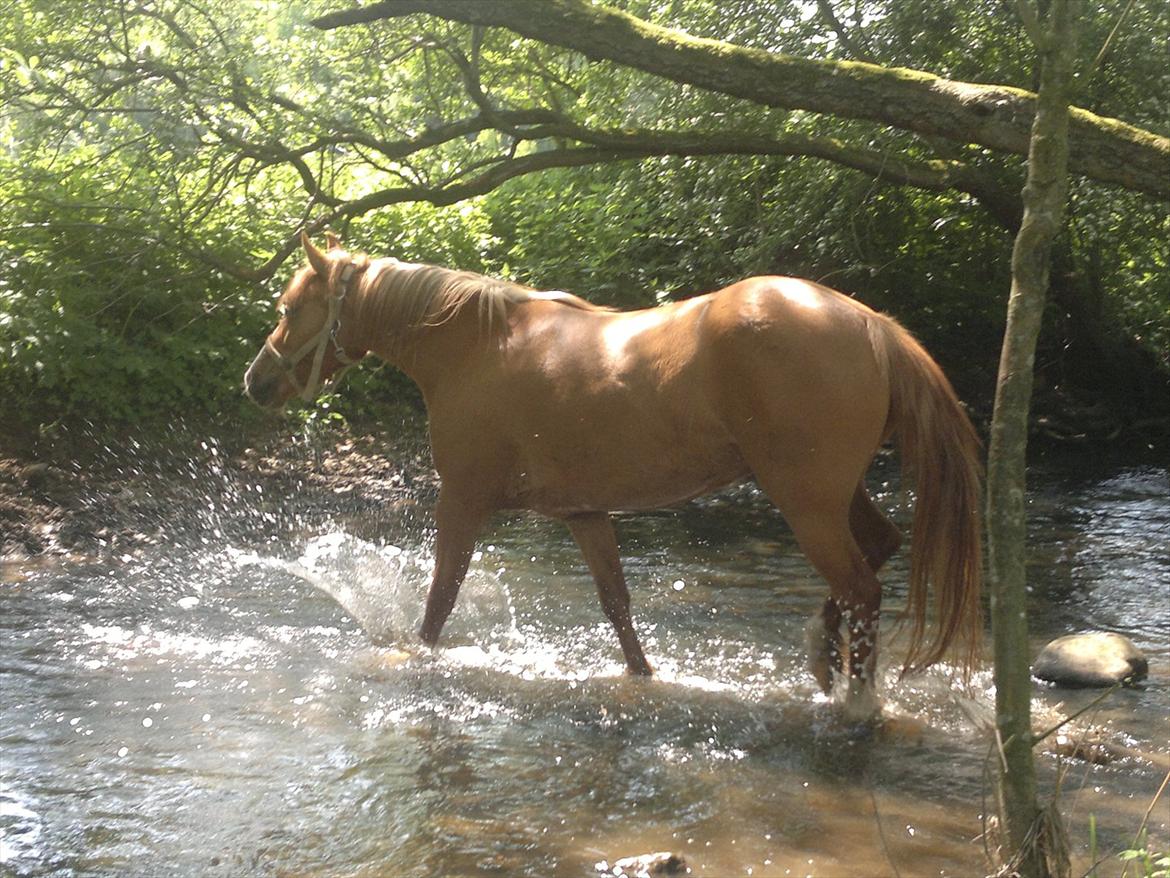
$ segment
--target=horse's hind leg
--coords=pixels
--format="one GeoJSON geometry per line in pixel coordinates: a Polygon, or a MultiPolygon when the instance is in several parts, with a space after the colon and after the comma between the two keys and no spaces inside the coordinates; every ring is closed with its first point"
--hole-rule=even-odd
{"type": "Polygon", "coordinates": [[[877,507],[870,498],[863,482],[858,484],[851,503],[849,517],[850,528],[871,569],[877,573],[888,559],[898,550],[902,543],[902,533],[877,507]]]}
{"type": "Polygon", "coordinates": [[[828,597],[821,610],[809,622],[806,629],[806,638],[809,657],[809,668],[822,690],[827,694],[832,690],[834,676],[842,672],[842,640],[840,632],[841,613],[833,597],[828,597]]]}
{"type": "Polygon", "coordinates": [[[621,565],[616,538],[610,518],[607,513],[585,513],[567,517],[566,522],[580,548],[596,584],[603,611],[616,630],[625,658],[628,670],[636,675],[650,675],[652,670],[642,651],[630,614],[630,598],[621,565]]]}
{"type": "Polygon", "coordinates": [[[839,650],[838,625],[844,621],[849,633],[848,666],[850,681],[850,710],[871,714],[877,703],[873,694],[878,623],[881,599],[880,585],[850,527],[850,502],[846,491],[837,496],[825,484],[817,485],[792,474],[756,474],[759,483],[786,518],[804,554],[829,584],[830,597],[820,615],[826,647],[819,657],[814,650],[812,671],[823,687],[831,683],[833,652],[839,650]]]}
{"type": "MultiPolygon", "coordinates": [[[[888,559],[901,545],[902,535],[898,528],[876,507],[862,482],[857,485],[850,507],[849,516],[850,529],[869,567],[876,574],[888,559]]],[[[841,638],[840,627],[843,617],[834,597],[828,597],[820,612],[810,620],[807,632],[811,671],[825,693],[831,692],[833,676],[842,672],[841,638]]]]}
{"type": "MultiPolygon", "coordinates": [[[[849,699],[846,707],[858,714],[872,714],[877,707],[874,692],[877,638],[881,598],[880,584],[849,530],[844,516],[822,519],[812,510],[802,510],[798,513],[786,515],[797,539],[808,559],[829,584],[831,604],[836,608],[836,623],[845,622],[849,636],[848,653],[849,699]]],[[[836,634],[833,612],[821,611],[826,630],[836,634]]],[[[829,637],[836,651],[837,662],[841,662],[839,642],[829,637]]],[[[835,657],[830,651],[829,662],[835,657]]]]}

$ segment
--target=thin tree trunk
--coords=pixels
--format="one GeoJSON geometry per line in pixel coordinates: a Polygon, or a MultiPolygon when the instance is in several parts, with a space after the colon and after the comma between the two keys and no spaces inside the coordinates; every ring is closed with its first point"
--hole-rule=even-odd
{"type": "Polygon", "coordinates": [[[1006,860],[1013,861],[1022,878],[1040,878],[1051,873],[1044,852],[1041,812],[1037,797],[1030,712],[1031,683],[1027,617],[1025,475],[1028,416],[1033,385],[1033,364],[1049,280],[1052,243],[1060,229],[1067,198],[1069,99],[1074,57],[1073,19],[1076,0],[1051,0],[1047,20],[1032,29],[1041,61],[1041,82],[1029,150],[1027,181],[1023,192],[1024,214],[1012,253],[1012,282],[991,433],[988,470],[988,517],[989,574],[995,657],[997,728],[1002,749],[1000,793],[1006,860]]]}

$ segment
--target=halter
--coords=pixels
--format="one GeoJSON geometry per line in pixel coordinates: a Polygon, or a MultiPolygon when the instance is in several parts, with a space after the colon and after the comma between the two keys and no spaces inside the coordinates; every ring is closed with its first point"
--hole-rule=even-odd
{"type": "Polygon", "coordinates": [[[272,356],[297,389],[301,400],[312,401],[319,394],[323,386],[320,376],[326,346],[331,340],[335,357],[343,366],[329,381],[329,387],[335,386],[348,367],[359,362],[347,354],[336,337],[341,323],[340,315],[344,300],[349,292],[349,284],[355,270],[354,263],[349,263],[342,270],[340,277],[340,293],[329,298],[329,308],[327,320],[320,330],[293,354],[288,356],[281,353],[273,344],[270,335],[265,341],[263,349],[272,356]],[[302,386],[297,379],[294,371],[301,361],[314,349],[313,366],[307,382],[302,386]]]}

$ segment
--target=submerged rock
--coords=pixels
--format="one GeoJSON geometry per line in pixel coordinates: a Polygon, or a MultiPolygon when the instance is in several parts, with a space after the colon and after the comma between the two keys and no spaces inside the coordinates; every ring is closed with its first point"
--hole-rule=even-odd
{"type": "Polygon", "coordinates": [[[1055,639],[1042,649],[1032,667],[1033,676],[1058,685],[1077,687],[1106,687],[1121,683],[1132,683],[1144,678],[1148,672],[1148,659],[1127,637],[1116,633],[1097,632],[1088,634],[1068,635],[1055,639]]]}
{"type": "Polygon", "coordinates": [[[1074,759],[1094,764],[1105,765],[1111,763],[1124,754],[1119,752],[1108,742],[1095,737],[1074,737],[1061,734],[1057,736],[1051,749],[1057,754],[1069,759],[1074,759]]]}
{"type": "Polygon", "coordinates": [[[597,864],[597,870],[603,874],[631,878],[659,878],[659,876],[678,876],[690,874],[690,869],[682,855],[670,852],[657,852],[643,855],[627,857],[617,860],[611,865],[603,861],[597,864]]]}

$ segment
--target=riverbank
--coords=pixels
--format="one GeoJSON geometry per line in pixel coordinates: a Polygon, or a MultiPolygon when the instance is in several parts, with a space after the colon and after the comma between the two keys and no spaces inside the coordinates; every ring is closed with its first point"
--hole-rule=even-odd
{"type": "Polygon", "coordinates": [[[208,430],[181,426],[165,432],[145,430],[118,441],[109,438],[86,442],[84,436],[51,442],[6,442],[0,457],[0,560],[23,560],[49,556],[122,554],[143,546],[199,539],[222,524],[220,510],[226,506],[254,506],[254,514],[243,518],[257,527],[287,527],[309,510],[321,515],[371,512],[408,504],[435,489],[421,416],[399,410],[390,421],[358,426],[337,423],[315,430],[279,422],[229,433],[227,438],[213,438],[208,430]]]}

